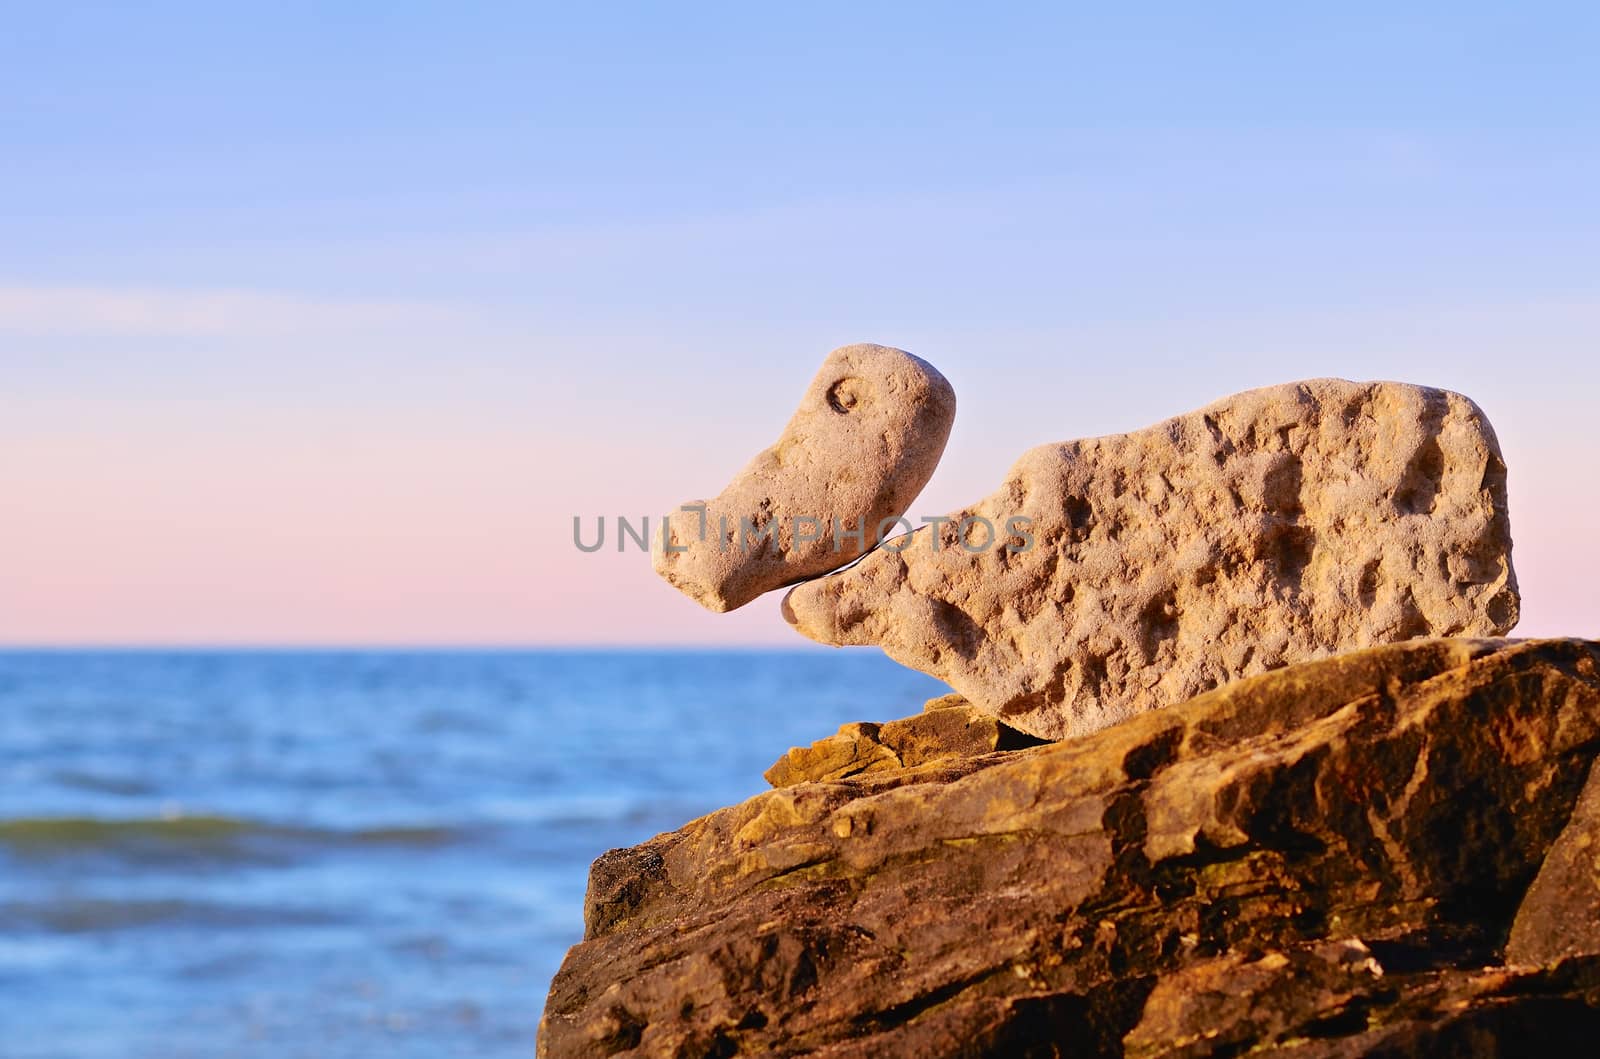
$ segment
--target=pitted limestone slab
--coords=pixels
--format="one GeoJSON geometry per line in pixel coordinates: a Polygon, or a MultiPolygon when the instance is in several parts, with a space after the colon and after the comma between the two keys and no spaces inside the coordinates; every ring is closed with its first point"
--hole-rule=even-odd
{"type": "MultiPolygon", "coordinates": [[[[1038,447],[1023,455],[998,491],[938,525],[921,529],[897,552],[880,549],[845,571],[795,587],[784,601],[784,615],[802,635],[834,645],[879,645],[895,660],[943,679],[972,703],[1017,728],[1048,740],[1082,735],[1146,710],[1182,701],[1236,678],[1352,649],[1418,636],[1501,636],[1516,623],[1519,608],[1506,503],[1506,471],[1494,433],[1479,407],[1462,395],[1413,385],[1320,379],[1245,392],[1136,432],[1038,447]],[[982,517],[1000,534],[1021,515],[1033,540],[1010,534],[1005,547],[966,549],[959,534],[962,520],[982,517]]],[[[966,533],[982,538],[988,531],[972,520],[966,533]]]]}

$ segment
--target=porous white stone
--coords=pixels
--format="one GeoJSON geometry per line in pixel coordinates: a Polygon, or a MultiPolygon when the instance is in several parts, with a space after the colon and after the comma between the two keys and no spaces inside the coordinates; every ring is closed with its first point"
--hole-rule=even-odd
{"type": "Polygon", "coordinates": [[[1506,471],[1493,430],[1478,407],[1462,395],[1413,385],[1320,379],[1250,391],[1133,433],[1041,446],[1022,455],[998,491],[936,526],[918,530],[899,553],[881,548],[850,569],[794,587],[784,602],[785,618],[802,634],[828,645],[880,645],[893,659],[946,681],[974,704],[1020,730],[1052,740],[1091,732],[1148,709],[1176,703],[1239,677],[1355,648],[1420,636],[1498,636],[1513,628],[1519,609],[1506,504],[1506,471]],[[980,517],[996,528],[996,547],[963,548],[961,521],[973,546],[986,535],[980,517]],[[1033,542],[1005,528],[1020,515],[1033,542]]]}
{"type": "Polygon", "coordinates": [[[884,520],[902,516],[933,473],[945,446],[955,413],[954,389],[934,367],[904,351],[874,344],[844,346],[829,354],[777,442],[760,453],[713,499],[693,502],[670,515],[666,529],[651,536],[654,569],[671,584],[712,611],[734,610],[767,591],[841,567],[873,545],[884,520]]]}

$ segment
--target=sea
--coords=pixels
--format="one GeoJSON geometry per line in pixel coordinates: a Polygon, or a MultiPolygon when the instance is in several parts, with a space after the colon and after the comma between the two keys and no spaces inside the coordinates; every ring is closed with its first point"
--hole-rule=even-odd
{"type": "Polygon", "coordinates": [[[7,1059],[531,1057],[550,979],[580,934],[588,864],[606,849],[634,844],[766,789],[761,772],[788,748],[823,737],[845,722],[907,716],[947,688],[872,651],[344,650],[0,651],[0,1057],[7,1059]]]}

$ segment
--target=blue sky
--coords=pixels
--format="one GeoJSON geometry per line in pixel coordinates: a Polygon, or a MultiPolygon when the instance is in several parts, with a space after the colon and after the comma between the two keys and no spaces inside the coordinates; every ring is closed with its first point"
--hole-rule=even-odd
{"type": "Polygon", "coordinates": [[[1432,383],[1468,392],[1487,409],[1506,445],[1529,631],[1594,632],[1592,538],[1600,529],[1591,420],[1600,396],[1599,14],[1589,5],[1152,5],[1137,12],[1064,5],[588,5],[73,5],[14,5],[0,39],[0,434],[0,487],[15,503],[0,579],[0,641],[790,642],[767,600],[727,618],[700,614],[653,580],[639,556],[575,557],[570,515],[654,511],[715,489],[778,430],[826,350],[848,341],[884,341],[927,356],[953,380],[962,403],[947,458],[917,509],[939,512],[987,492],[1028,444],[1136,427],[1248,386],[1326,374],[1432,383]]]}

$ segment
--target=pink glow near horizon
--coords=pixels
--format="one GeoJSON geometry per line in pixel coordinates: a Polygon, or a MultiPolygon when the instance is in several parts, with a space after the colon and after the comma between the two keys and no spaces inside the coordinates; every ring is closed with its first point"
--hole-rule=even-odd
{"type": "MultiPolygon", "coordinates": [[[[0,566],[0,642],[16,644],[754,644],[804,646],[777,615],[777,593],[728,616],[708,614],[657,579],[636,549],[616,552],[615,516],[656,515],[684,498],[712,491],[780,426],[755,422],[720,430],[713,420],[663,434],[650,422],[631,433],[563,449],[525,429],[458,418],[426,430],[357,409],[272,421],[245,420],[245,429],[216,432],[205,417],[105,415],[98,426],[1,431],[7,457],[0,465],[0,494],[8,498],[0,566]],[[574,514],[591,534],[598,516],[608,521],[607,547],[595,555],[578,552],[570,539],[574,514]]],[[[1589,472],[1571,459],[1573,441],[1532,404],[1506,402],[1497,422],[1510,464],[1515,557],[1525,599],[1520,635],[1600,634],[1592,586],[1600,584],[1600,499],[1582,484],[1589,472]]],[[[912,514],[939,514],[990,489],[1010,461],[971,441],[980,424],[960,427],[935,481],[912,514]]],[[[774,386],[751,402],[759,409],[782,410],[792,396],[774,386]]]]}

